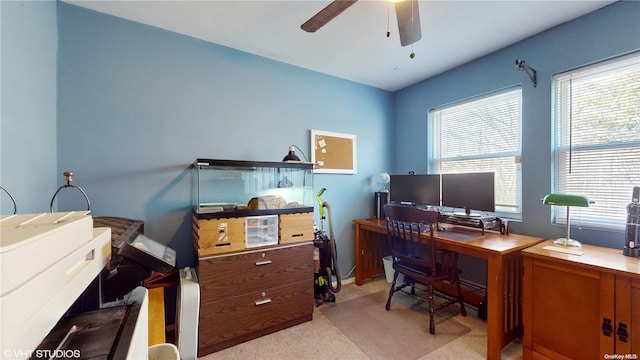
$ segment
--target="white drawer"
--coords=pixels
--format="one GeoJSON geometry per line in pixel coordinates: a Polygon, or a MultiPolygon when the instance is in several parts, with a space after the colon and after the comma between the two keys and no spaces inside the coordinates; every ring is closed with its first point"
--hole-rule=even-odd
{"type": "Polygon", "coordinates": [[[246,217],[245,220],[246,225],[245,232],[246,237],[245,246],[247,248],[251,248],[278,244],[278,215],[268,215],[264,216],[254,216],[246,217]]]}
{"type": "MultiPolygon", "coordinates": [[[[0,297],[0,308],[2,321],[0,327],[0,334],[2,334],[2,345],[4,349],[27,350],[34,350],[42,340],[55,325],[68,309],[106,265],[110,258],[111,252],[111,233],[110,228],[94,228],[93,233],[93,239],[25,283],[0,297]]],[[[2,356],[9,356],[6,352],[2,356]]],[[[19,353],[14,357],[20,357],[19,353]]]]}
{"type": "Polygon", "coordinates": [[[7,294],[48,268],[91,240],[94,236],[93,231],[93,220],[86,210],[81,212],[67,212],[11,215],[0,217],[0,262],[2,269],[0,276],[1,282],[0,296],[7,294]]]}

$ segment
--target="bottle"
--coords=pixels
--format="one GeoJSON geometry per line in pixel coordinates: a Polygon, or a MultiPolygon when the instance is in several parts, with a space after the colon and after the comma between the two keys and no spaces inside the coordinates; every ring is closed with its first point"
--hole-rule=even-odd
{"type": "Polygon", "coordinates": [[[625,235],[625,246],[623,250],[623,255],[629,256],[640,257],[640,187],[633,187],[632,200],[627,207],[627,221],[625,235]]]}

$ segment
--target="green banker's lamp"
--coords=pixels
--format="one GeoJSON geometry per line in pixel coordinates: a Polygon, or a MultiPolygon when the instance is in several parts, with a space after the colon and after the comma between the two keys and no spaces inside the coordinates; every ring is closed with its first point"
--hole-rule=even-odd
{"type": "Polygon", "coordinates": [[[569,210],[571,206],[586,207],[595,202],[589,200],[587,197],[579,195],[557,194],[548,194],[541,200],[544,205],[548,205],[567,206],[566,215],[566,237],[554,240],[554,244],[566,247],[581,247],[581,243],[578,241],[570,238],[570,229],[569,210]]]}

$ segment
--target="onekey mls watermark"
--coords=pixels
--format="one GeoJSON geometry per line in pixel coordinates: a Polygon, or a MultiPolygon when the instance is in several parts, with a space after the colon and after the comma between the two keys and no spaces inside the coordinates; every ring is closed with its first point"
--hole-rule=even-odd
{"type": "Polygon", "coordinates": [[[19,359],[54,359],[58,358],[71,359],[77,359],[81,358],[81,351],[76,349],[46,349],[26,350],[8,349],[4,349],[2,353],[2,358],[7,360],[12,359],[18,360],[19,359]]]}
{"type": "Polygon", "coordinates": [[[604,357],[605,360],[635,360],[639,359],[638,354],[605,354],[604,357]]]}

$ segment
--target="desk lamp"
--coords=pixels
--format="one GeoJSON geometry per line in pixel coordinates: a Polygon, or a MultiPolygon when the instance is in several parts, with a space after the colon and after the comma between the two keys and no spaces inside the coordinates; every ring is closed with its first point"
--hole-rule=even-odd
{"type": "Polygon", "coordinates": [[[581,247],[581,243],[578,241],[570,238],[570,230],[569,209],[571,206],[588,207],[590,203],[594,203],[587,198],[588,197],[578,195],[558,194],[548,194],[542,199],[543,205],[550,205],[567,206],[566,215],[566,237],[554,240],[554,244],[569,247],[581,247]]]}

